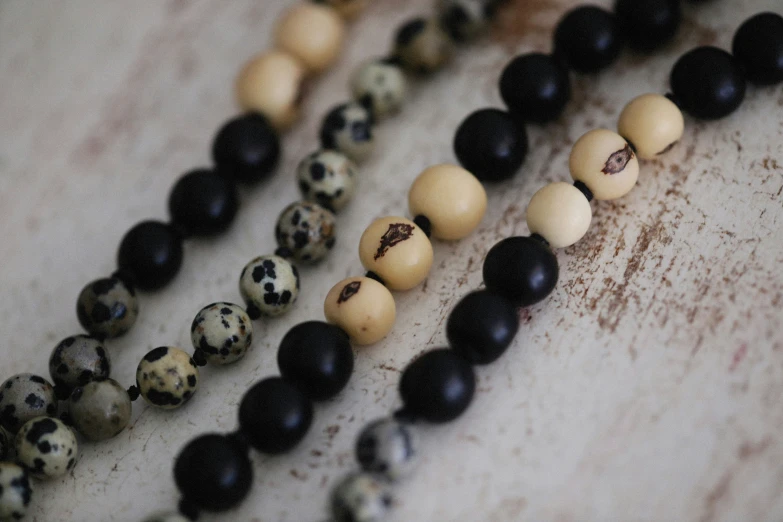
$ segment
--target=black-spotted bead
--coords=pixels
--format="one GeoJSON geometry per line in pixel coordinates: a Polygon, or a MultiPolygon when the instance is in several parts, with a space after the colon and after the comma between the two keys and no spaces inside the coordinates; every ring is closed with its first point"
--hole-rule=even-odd
{"type": "Polygon", "coordinates": [[[608,66],[616,60],[620,53],[624,42],[622,32],[614,14],[599,7],[590,5],[577,7],[565,14],[558,24],[554,36],[554,54],[564,59],[570,68],[578,72],[585,73],[591,73],[596,72],[608,66]]]}
{"type": "Polygon", "coordinates": [[[240,306],[225,302],[217,302],[209,305],[200,310],[193,320],[191,327],[191,340],[195,349],[201,351],[209,363],[217,365],[229,364],[242,358],[251,346],[253,334],[253,327],[249,316],[240,306]]]}
{"type": "Polygon", "coordinates": [[[4,460],[9,454],[10,450],[12,446],[12,439],[10,434],[0,425],[0,461],[4,460]]]}
{"type": "Polygon", "coordinates": [[[321,145],[324,149],[337,150],[356,162],[361,162],[370,156],[375,144],[372,130],[373,120],[371,111],[356,101],[339,105],[328,112],[323,121],[320,132],[320,139],[321,145]]]}
{"type": "Polygon", "coordinates": [[[351,80],[351,87],[355,99],[371,110],[374,119],[381,120],[399,111],[405,99],[407,92],[407,80],[400,66],[387,60],[375,59],[366,62],[359,66],[354,73],[351,80]]]}
{"type": "Polygon", "coordinates": [[[130,420],[132,408],[128,392],[113,379],[107,379],[102,381],[94,381],[75,389],[69,398],[69,412],[75,428],[88,439],[94,441],[106,440],[115,436],[124,430],[130,420]]]}
{"type": "Polygon", "coordinates": [[[410,475],[418,463],[418,455],[417,451],[418,441],[414,431],[407,425],[393,418],[384,418],[373,422],[366,426],[359,435],[356,445],[356,456],[359,463],[366,472],[377,474],[391,481],[396,481],[410,475]]]}
{"type": "Polygon", "coordinates": [[[183,350],[173,347],[158,347],[146,354],[139,363],[136,374],[136,381],[140,394],[149,404],[164,409],[172,409],[180,407],[188,401],[196,391],[198,386],[199,371],[193,359],[183,350]]]}
{"type": "Polygon", "coordinates": [[[9,462],[0,462],[0,521],[4,522],[14,520],[19,520],[25,517],[29,505],[31,501],[33,489],[28,473],[24,468],[16,464],[9,462]]]}
{"type": "Polygon", "coordinates": [[[57,401],[53,386],[42,377],[28,373],[13,375],[0,386],[0,424],[13,435],[28,421],[39,416],[53,416],[57,414],[57,401]]]}
{"type": "Polygon", "coordinates": [[[465,42],[474,39],[482,34],[486,30],[492,14],[492,2],[485,0],[438,0],[436,4],[436,10],[441,26],[454,41],[465,42]]]}
{"type": "Polygon", "coordinates": [[[46,417],[37,417],[24,424],[16,436],[15,445],[17,460],[27,468],[34,477],[42,479],[47,479],[60,477],[72,469],[77,461],[79,447],[74,432],[59,419],[46,417]]]}
{"type": "Polygon", "coordinates": [[[239,280],[239,290],[243,299],[247,304],[251,318],[256,318],[261,315],[272,317],[283,315],[293,307],[297,300],[300,288],[300,279],[298,270],[291,262],[277,255],[259,256],[251,261],[242,269],[239,280]]]}
{"type": "Polygon", "coordinates": [[[394,55],[406,70],[412,73],[427,74],[434,72],[441,68],[452,58],[454,46],[448,35],[444,31],[437,20],[433,19],[418,18],[409,21],[402,26],[395,35],[394,55]]]}
{"type": "Polygon", "coordinates": [[[94,380],[102,380],[109,377],[111,368],[109,355],[102,342],[94,337],[83,335],[76,335],[64,339],[54,348],[49,361],[49,372],[55,385],[59,386],[66,390],[70,390],[78,386],[82,386],[94,380]]]}
{"type": "Polygon", "coordinates": [[[139,305],[134,289],[119,279],[114,277],[96,280],[86,285],[79,295],[77,302],[77,316],[81,325],[92,335],[101,338],[116,338],[126,333],[133,325],[138,317],[139,305]]]}
{"type": "Polygon", "coordinates": [[[299,164],[297,168],[297,177],[300,190],[305,200],[315,202],[328,209],[335,212],[344,208],[354,195],[355,184],[354,179],[357,169],[355,163],[342,153],[332,150],[321,150],[308,155],[299,164]]]}
{"type": "Polygon", "coordinates": [[[392,507],[393,499],[390,486],[369,473],[355,473],[347,476],[334,488],[331,497],[331,509],[335,522],[379,522],[385,519],[392,507]]]}
{"type": "Polygon", "coordinates": [[[332,212],[315,203],[305,202],[295,202],[284,209],[280,215],[277,222],[275,232],[278,245],[288,249],[292,252],[295,259],[302,262],[312,263],[323,259],[335,245],[335,237],[336,219],[332,212]]]}

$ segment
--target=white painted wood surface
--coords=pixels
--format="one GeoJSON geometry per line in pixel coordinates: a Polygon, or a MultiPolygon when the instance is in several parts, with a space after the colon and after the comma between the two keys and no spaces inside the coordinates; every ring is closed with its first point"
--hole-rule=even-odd
{"type": "MultiPolygon", "coordinates": [[[[777,521],[783,519],[783,334],[781,330],[783,297],[783,88],[751,88],[739,112],[717,123],[688,122],[683,143],[660,160],[645,163],[637,189],[616,203],[594,203],[594,225],[581,243],[558,253],[562,279],[551,298],[521,314],[522,327],[514,345],[499,363],[478,369],[479,391],[469,412],[453,424],[423,430],[423,460],[415,478],[400,487],[394,521],[777,521]]],[[[0,276],[1,378],[26,370],[46,375],[48,355],[57,341],[80,330],[74,312],[76,296],[84,283],[112,271],[118,239],[134,222],[147,217],[165,218],[167,190],[182,171],[208,163],[212,132],[235,111],[230,88],[240,63],[269,44],[272,22],[290,0],[46,1],[6,0],[0,4],[0,276]]],[[[358,197],[339,218],[339,246],[328,261],[303,273],[303,292],[296,310],[280,320],[258,322],[255,348],[239,365],[224,369],[204,368],[201,391],[181,412],[160,412],[136,402],[132,427],[112,441],[86,445],[71,475],[37,487],[30,521],[134,521],[155,510],[175,507],[177,496],[171,474],[173,455],[197,433],[234,429],[236,405],[250,383],[276,372],[275,351],[282,334],[297,321],[321,318],[322,297],[336,280],[361,272],[355,249],[363,227],[378,215],[406,213],[406,189],[422,167],[454,159],[450,144],[455,127],[471,109],[500,104],[495,82],[504,64],[517,52],[549,49],[551,27],[572,0],[517,0],[503,12],[494,36],[461,52],[454,64],[430,81],[417,84],[403,113],[378,129],[379,150],[363,170],[358,197]]],[[[436,265],[425,286],[398,296],[399,322],[388,340],[358,353],[355,376],[340,397],[319,406],[311,433],[293,453],[276,458],[253,457],[256,479],[250,496],[237,513],[203,520],[304,521],[323,519],[329,486],[353,467],[352,444],[360,426],[396,407],[399,370],[421,350],[444,343],[444,319],[461,295],[481,284],[482,256],[499,238],[526,233],[523,214],[529,197],[546,182],[567,179],[568,146],[590,127],[613,127],[622,105],[637,93],[666,91],[669,67],[686,48],[706,43],[727,47],[739,22],[757,11],[782,8],[779,0],[716,1],[687,8],[682,31],[674,43],[650,59],[627,54],[606,74],[576,79],[574,100],[560,123],[530,130],[531,154],[512,182],[488,188],[491,207],[479,231],[460,243],[435,245],[436,265]]],[[[273,223],[278,212],[298,195],[292,176],[298,158],[314,149],[320,115],[345,97],[348,74],[360,59],[384,53],[399,22],[431,8],[427,0],[377,0],[350,30],[349,44],[338,66],[314,86],[304,121],[284,139],[285,157],[274,179],[244,194],[239,218],[229,233],[217,240],[188,242],[183,272],[164,292],[143,296],[141,320],[127,337],[110,344],[115,378],[130,385],[139,357],[162,343],[189,346],[189,321],[202,305],[218,299],[238,301],[237,273],[250,257],[273,250],[273,223]]]]}

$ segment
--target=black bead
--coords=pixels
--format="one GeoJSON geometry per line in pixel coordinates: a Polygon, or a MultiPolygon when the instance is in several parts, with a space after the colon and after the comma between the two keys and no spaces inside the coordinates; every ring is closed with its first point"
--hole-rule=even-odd
{"type": "Polygon", "coordinates": [[[503,354],[512,341],[518,329],[519,321],[515,306],[503,296],[486,290],[469,293],[455,306],[449,316],[447,324],[447,336],[452,349],[469,361],[475,364],[487,364],[493,362],[503,354]]]}
{"type": "Polygon", "coordinates": [[[513,176],[523,163],[528,150],[528,141],[524,126],[518,125],[508,113],[497,109],[488,108],[473,112],[459,125],[454,140],[454,151],[460,163],[480,180],[493,182],[505,180],[513,176]]]}
{"type": "Polygon", "coordinates": [[[139,223],[129,230],[122,239],[118,253],[118,268],[132,275],[134,282],[138,288],[145,290],[153,290],[163,287],[175,277],[181,267],[183,256],[183,243],[182,238],[170,225],[152,220],[139,223]]]}
{"type": "Polygon", "coordinates": [[[172,222],[182,229],[187,235],[211,235],[225,231],[231,224],[238,210],[239,200],[235,182],[210,170],[201,169],[192,171],[184,175],[177,181],[172,190],[169,199],[169,211],[172,218],[172,222]]]}
{"type": "Polygon", "coordinates": [[[698,118],[710,120],[724,117],[736,110],[744,99],[746,83],[738,62],[732,55],[718,48],[706,46],[694,49],[683,55],[674,65],[670,78],[670,85],[673,93],[683,110],[698,118]]]}
{"type": "Polygon", "coordinates": [[[528,306],[541,301],[551,293],[558,280],[559,268],[556,256],[546,244],[532,237],[511,237],[498,242],[487,254],[483,267],[483,278],[487,289],[504,296],[518,306],[528,306]]]}
{"type": "Polygon", "coordinates": [[[475,376],[471,365],[451,349],[437,349],[426,353],[411,363],[403,372],[399,386],[400,394],[405,405],[405,410],[415,417],[419,417],[434,423],[448,422],[456,418],[466,410],[472,399],[475,389],[475,376]]]}
{"type": "Polygon", "coordinates": [[[253,477],[252,466],[247,454],[235,441],[228,437],[217,434],[207,434],[198,437],[187,444],[176,459],[174,468],[175,482],[182,495],[185,502],[208,511],[225,511],[238,505],[246,496],[251,486],[253,477]]]}
{"type": "Polygon", "coordinates": [[[228,175],[241,182],[254,183],[266,178],[277,165],[280,155],[280,146],[279,139],[274,129],[264,116],[254,113],[250,113],[235,118],[227,122],[218,132],[214,140],[212,150],[213,158],[220,174],[228,175]]]}
{"type": "Polygon", "coordinates": [[[432,227],[431,222],[426,216],[422,215],[417,215],[413,220],[416,225],[423,231],[425,235],[429,238],[431,237],[432,227]]]}
{"type": "Polygon", "coordinates": [[[333,397],[343,389],[349,380],[354,366],[354,356],[347,334],[337,326],[317,321],[309,321],[295,326],[286,334],[281,343],[277,358],[282,377],[302,390],[313,400],[324,400],[333,397]]]}
{"type": "Polygon", "coordinates": [[[245,393],[239,408],[239,426],[249,442],[256,450],[270,454],[284,453],[298,444],[306,434],[311,424],[313,415],[313,406],[311,400],[295,386],[278,377],[271,377],[257,383],[245,393]]]}
{"type": "Polygon", "coordinates": [[[616,19],[612,13],[601,8],[593,6],[581,6],[570,11],[560,20],[555,31],[554,40],[555,54],[565,60],[569,67],[578,72],[585,73],[591,73],[596,72],[608,66],[616,60],[623,46],[623,37],[616,19]]]}
{"type": "Polygon", "coordinates": [[[743,67],[747,78],[750,82],[762,85],[772,85],[783,81],[783,17],[775,13],[766,12],[755,15],[743,23],[737,31],[734,38],[732,47],[735,58],[740,62],[743,67]]]}
{"type": "Polygon", "coordinates": [[[674,37],[681,23],[681,17],[680,0],[617,0],[614,9],[617,18],[630,46],[635,50],[649,52],[667,43],[674,37]]]}
{"type": "Polygon", "coordinates": [[[560,116],[571,96],[570,80],[568,70],[551,56],[539,53],[531,53],[516,57],[504,69],[499,82],[500,94],[513,117],[519,122],[544,123],[555,120],[560,116]]]}

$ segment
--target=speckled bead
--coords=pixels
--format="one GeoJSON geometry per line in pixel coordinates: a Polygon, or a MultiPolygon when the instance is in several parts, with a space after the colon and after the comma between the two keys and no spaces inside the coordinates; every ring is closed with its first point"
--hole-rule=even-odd
{"type": "Polygon", "coordinates": [[[55,385],[62,387],[66,390],[70,390],[78,386],[82,386],[93,380],[101,380],[109,377],[111,367],[109,355],[101,341],[86,335],[76,335],[64,339],[54,348],[49,361],[49,371],[55,385]]]}
{"type": "Polygon", "coordinates": [[[436,7],[438,18],[442,27],[452,39],[458,42],[464,42],[474,39],[479,36],[486,30],[490,18],[492,2],[485,0],[437,0],[436,7]]]}
{"type": "Polygon", "coordinates": [[[124,430],[130,420],[132,408],[128,392],[119,383],[112,379],[108,379],[101,381],[94,381],[75,389],[69,399],[69,412],[75,428],[88,439],[94,441],[100,441],[110,439],[124,430]]]}
{"type": "Polygon", "coordinates": [[[225,302],[217,302],[209,305],[200,310],[191,324],[191,338],[194,348],[201,351],[209,363],[217,365],[229,364],[242,358],[251,345],[253,330],[250,318],[243,308],[237,305],[225,302]]]}
{"type": "Polygon", "coordinates": [[[43,378],[39,376],[25,373],[13,376],[6,380],[0,388],[0,424],[11,434],[15,434],[28,420],[41,416],[53,416],[57,414],[57,406],[58,402],[55,395],[53,386],[43,378]]]}
{"type": "Polygon", "coordinates": [[[314,3],[326,5],[330,6],[336,10],[342,17],[348,20],[353,19],[365,9],[368,2],[367,0],[313,0],[314,3]]]}
{"type": "Polygon", "coordinates": [[[371,475],[364,473],[357,473],[346,476],[334,489],[331,498],[331,509],[335,522],[379,522],[385,519],[392,505],[393,500],[389,486],[371,475]]]}
{"type": "Polygon", "coordinates": [[[447,63],[453,55],[454,47],[449,37],[441,28],[437,20],[420,18],[411,21],[402,26],[395,36],[394,53],[404,68],[412,73],[425,74],[431,73],[439,69],[447,63]]]}
{"type": "Polygon", "coordinates": [[[276,238],[279,246],[290,250],[296,260],[303,262],[314,263],[324,258],[335,245],[335,217],[332,212],[315,203],[305,202],[295,202],[285,208],[278,218],[275,231],[276,238]]]}
{"type": "Polygon", "coordinates": [[[4,522],[21,519],[25,516],[32,497],[33,489],[27,471],[22,467],[16,464],[9,462],[0,462],[0,521],[4,522]]]}
{"type": "Polygon", "coordinates": [[[176,512],[161,512],[149,516],[145,518],[143,522],[191,522],[189,519],[176,512]]]}
{"type": "Polygon", "coordinates": [[[249,262],[243,269],[240,276],[239,287],[240,294],[247,305],[248,315],[252,318],[257,318],[263,315],[273,317],[282,315],[291,309],[297,300],[300,288],[300,282],[299,273],[296,267],[286,259],[275,255],[259,256],[249,262]]]}
{"type": "Polygon", "coordinates": [[[528,205],[526,219],[531,234],[538,234],[546,240],[552,248],[564,248],[573,244],[583,237],[589,228],[592,217],[591,207],[585,195],[577,188],[565,182],[558,182],[549,184],[536,192],[528,205]]]}
{"type": "Polygon", "coordinates": [[[595,129],[585,134],[577,140],[572,149],[569,160],[569,167],[573,180],[584,182],[597,200],[607,200],[616,199],[625,195],[634,187],[639,175],[639,165],[638,160],[629,143],[618,134],[605,129],[595,129]]]}
{"type": "Polygon", "coordinates": [[[183,350],[173,347],[158,347],[147,353],[140,362],[137,368],[136,377],[137,386],[141,395],[149,404],[164,409],[172,409],[180,407],[188,401],[196,391],[198,386],[199,371],[193,359],[183,350]]]}
{"type": "Polygon", "coordinates": [[[356,453],[357,459],[366,472],[378,474],[391,481],[396,481],[410,475],[417,463],[417,445],[418,441],[411,429],[406,425],[392,418],[384,418],[371,423],[363,429],[358,438],[356,446],[356,453]]]}
{"type": "Polygon", "coordinates": [[[370,108],[375,119],[381,120],[399,111],[407,93],[407,81],[405,75],[399,66],[384,60],[374,59],[361,64],[354,73],[351,80],[351,88],[355,99],[364,106],[370,108]]]}
{"type": "Polygon", "coordinates": [[[352,277],[339,282],[327,294],[324,304],[324,313],[327,321],[338,326],[347,333],[354,343],[360,345],[369,345],[378,342],[388,334],[394,323],[396,315],[396,306],[393,297],[387,288],[373,279],[365,277],[352,277]]]}
{"type": "Polygon", "coordinates": [[[334,212],[342,210],[353,197],[355,188],[354,178],[357,170],[355,163],[342,153],[332,150],[319,150],[308,155],[300,162],[297,168],[298,185],[304,199],[318,204],[334,212]]]}
{"type": "Polygon", "coordinates": [[[684,130],[684,118],[679,108],[670,100],[664,96],[656,94],[644,94],[634,99],[626,105],[620,115],[618,123],[618,133],[633,145],[638,156],[643,159],[653,159],[671,149],[682,137],[684,130]]]}
{"type": "Polygon", "coordinates": [[[138,301],[134,290],[117,278],[110,277],[94,281],[85,286],[77,299],[77,315],[80,323],[91,335],[101,338],[114,338],[122,335],[130,329],[137,319],[139,308],[138,301]]]}
{"type": "Polygon", "coordinates": [[[15,445],[18,461],[28,468],[32,476],[41,479],[47,479],[60,477],[72,469],[76,462],[78,454],[78,444],[74,432],[59,419],[44,417],[37,417],[24,424],[16,436],[15,445]]]}
{"type": "Polygon", "coordinates": [[[10,434],[0,425],[0,461],[4,460],[9,455],[10,449],[12,446],[12,438],[10,434]]]}
{"type": "Polygon", "coordinates": [[[338,150],[356,162],[361,162],[368,158],[372,151],[375,143],[372,131],[373,119],[369,110],[357,102],[351,102],[334,107],[325,117],[320,130],[320,138],[321,146],[325,149],[338,150]]]}
{"type": "Polygon", "coordinates": [[[367,228],[360,239],[359,256],[363,266],[378,275],[390,290],[409,290],[421,284],[429,273],[433,260],[433,251],[429,238],[413,221],[400,217],[384,217],[376,220],[367,228]]]}

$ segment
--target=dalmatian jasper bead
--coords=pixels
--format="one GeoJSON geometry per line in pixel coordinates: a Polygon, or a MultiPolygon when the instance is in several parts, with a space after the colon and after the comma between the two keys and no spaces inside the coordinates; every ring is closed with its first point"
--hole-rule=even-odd
{"type": "Polygon", "coordinates": [[[314,202],[334,212],[338,211],[345,207],[354,195],[354,178],[357,169],[355,164],[341,152],[328,150],[321,150],[313,153],[305,157],[298,166],[297,173],[299,188],[305,200],[314,202]]]}
{"type": "Polygon", "coordinates": [[[27,471],[22,467],[16,464],[9,462],[0,462],[0,521],[20,520],[24,517],[31,500],[33,489],[27,471]]]}
{"type": "Polygon", "coordinates": [[[372,110],[373,117],[379,120],[383,119],[399,111],[406,95],[407,89],[407,81],[404,73],[398,65],[382,60],[371,60],[361,65],[354,74],[351,81],[351,86],[355,99],[372,110]]]}
{"type": "Polygon", "coordinates": [[[350,102],[336,107],[329,112],[324,119],[320,133],[321,146],[325,149],[338,150],[354,161],[359,163],[368,158],[374,147],[374,140],[372,131],[373,119],[369,110],[357,102],[350,102]]]}
{"type": "Polygon", "coordinates": [[[75,389],[69,399],[69,412],[75,428],[88,439],[94,441],[106,440],[119,434],[127,425],[130,420],[132,408],[130,399],[127,392],[119,383],[112,379],[108,379],[101,381],[94,381],[75,389]]]}
{"type": "Polygon", "coordinates": [[[429,74],[439,69],[449,61],[453,53],[454,45],[447,35],[440,27],[436,20],[420,18],[411,21],[400,28],[395,38],[395,55],[406,70],[412,73],[421,74],[429,74]]]}
{"type": "Polygon", "coordinates": [[[250,261],[243,269],[240,276],[239,287],[240,294],[246,303],[249,316],[256,319],[262,315],[273,317],[282,315],[291,309],[297,300],[300,288],[300,281],[298,269],[287,260],[277,255],[267,255],[258,257],[250,261]]]}
{"type": "Polygon", "coordinates": [[[385,518],[392,506],[392,497],[388,485],[369,474],[363,473],[357,473],[350,475],[337,485],[333,491],[331,499],[332,514],[336,522],[379,522],[385,518]]]}
{"type": "Polygon", "coordinates": [[[55,395],[53,386],[42,377],[31,374],[18,374],[6,380],[0,388],[0,424],[12,434],[16,434],[23,424],[33,418],[41,416],[56,416],[58,402],[55,395]]]}
{"type": "Polygon", "coordinates": [[[395,481],[410,475],[417,462],[417,440],[412,430],[406,425],[392,418],[385,418],[376,421],[365,427],[358,438],[356,448],[357,459],[365,471],[378,474],[391,481],[395,481]]]}
{"type": "Polygon", "coordinates": [[[28,468],[32,476],[42,479],[56,478],[63,475],[72,469],[75,464],[78,453],[78,444],[74,432],[59,419],[46,417],[38,417],[25,423],[16,436],[15,445],[18,461],[28,468]]]}
{"type": "Polygon", "coordinates": [[[147,353],[140,362],[137,368],[136,377],[137,386],[141,395],[149,404],[164,409],[172,409],[180,407],[188,401],[197,390],[199,373],[198,369],[193,359],[183,350],[173,347],[158,347],[147,353]]]}
{"type": "Polygon", "coordinates": [[[190,522],[190,520],[183,516],[178,513],[172,512],[165,512],[163,513],[158,513],[145,518],[143,522],[190,522]]]}
{"type": "Polygon", "coordinates": [[[12,439],[9,433],[0,425],[0,461],[5,459],[9,454],[11,446],[11,441],[12,439]]]}
{"type": "Polygon", "coordinates": [[[295,259],[302,262],[314,263],[324,258],[335,245],[335,217],[332,212],[315,203],[305,202],[295,202],[284,209],[277,221],[275,232],[278,245],[288,249],[292,252],[295,259]]]}
{"type": "Polygon", "coordinates": [[[49,371],[55,385],[59,386],[67,390],[71,390],[78,386],[82,386],[93,380],[102,380],[108,378],[110,374],[110,361],[109,356],[102,342],[92,337],[85,335],[77,335],[66,338],[54,348],[49,361],[49,371]]]}
{"type": "Polygon", "coordinates": [[[463,42],[471,40],[483,33],[486,29],[494,7],[493,2],[485,0],[437,0],[436,9],[441,26],[452,39],[458,42],[463,42]]]}
{"type": "Polygon", "coordinates": [[[240,306],[225,302],[218,302],[209,305],[200,310],[194,319],[191,326],[191,338],[194,348],[201,351],[209,363],[217,365],[224,365],[237,361],[243,357],[251,345],[252,341],[253,329],[250,317],[240,306]]]}
{"type": "Polygon", "coordinates": [[[104,278],[89,283],[81,292],[77,301],[77,315],[81,324],[91,335],[101,338],[113,338],[123,335],[132,327],[138,316],[138,301],[134,290],[117,278],[104,278]]]}

